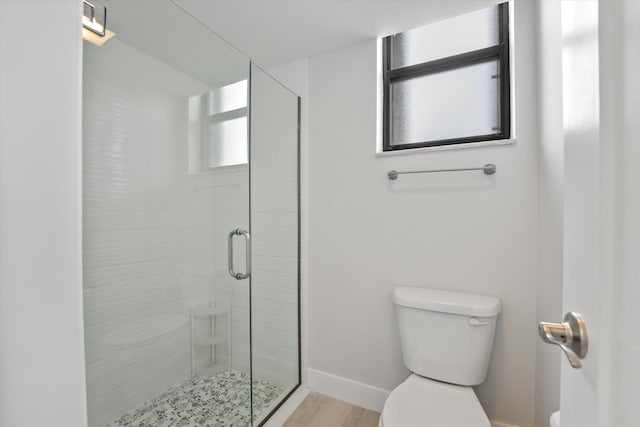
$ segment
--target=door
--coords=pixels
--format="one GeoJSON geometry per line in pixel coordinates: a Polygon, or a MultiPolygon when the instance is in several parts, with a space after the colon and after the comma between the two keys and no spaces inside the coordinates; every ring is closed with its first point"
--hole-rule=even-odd
{"type": "Polygon", "coordinates": [[[580,369],[574,369],[563,359],[561,378],[561,427],[623,427],[640,425],[640,416],[636,409],[640,401],[638,389],[640,382],[640,353],[638,323],[634,316],[640,297],[640,164],[640,115],[640,87],[636,77],[640,75],[640,31],[640,2],[633,0],[605,1],[590,0],[586,1],[563,1],[561,6],[563,87],[563,124],[565,151],[564,254],[563,312],[579,312],[585,321],[589,339],[589,349],[580,369]]]}
{"type": "Polygon", "coordinates": [[[250,212],[251,233],[254,239],[251,281],[251,331],[252,409],[254,425],[261,425],[286,397],[292,393],[300,383],[299,322],[299,187],[298,182],[299,134],[299,98],[252,62],[251,66],[250,111],[250,212]]]}

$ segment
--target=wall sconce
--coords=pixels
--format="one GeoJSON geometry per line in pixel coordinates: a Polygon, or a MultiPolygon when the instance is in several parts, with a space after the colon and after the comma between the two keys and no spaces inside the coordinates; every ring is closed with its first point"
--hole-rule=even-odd
{"type": "Polygon", "coordinates": [[[84,0],[83,3],[83,15],[82,19],[83,31],[83,39],[88,41],[96,45],[100,46],[115,35],[114,33],[108,30],[106,26],[107,14],[106,7],[95,2],[84,0]]]}
{"type": "Polygon", "coordinates": [[[83,1],[83,17],[82,19],[83,27],[91,31],[100,37],[104,37],[106,34],[106,7],[92,3],[86,0],[83,1]]]}

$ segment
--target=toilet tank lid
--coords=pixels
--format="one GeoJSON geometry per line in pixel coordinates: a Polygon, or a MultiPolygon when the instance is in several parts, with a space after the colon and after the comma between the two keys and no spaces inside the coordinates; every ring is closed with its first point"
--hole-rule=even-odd
{"type": "Polygon", "coordinates": [[[392,299],[395,304],[401,306],[446,313],[472,316],[487,317],[492,317],[498,315],[501,309],[501,304],[498,298],[491,296],[463,292],[424,288],[401,286],[403,287],[394,287],[392,299]]]}

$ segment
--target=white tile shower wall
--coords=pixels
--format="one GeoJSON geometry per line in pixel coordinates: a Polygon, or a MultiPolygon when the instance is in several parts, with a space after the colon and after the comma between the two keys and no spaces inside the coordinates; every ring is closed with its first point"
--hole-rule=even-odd
{"type": "Polygon", "coordinates": [[[534,2],[515,2],[514,77],[517,142],[512,145],[376,157],[376,40],[352,46],[309,59],[309,368],[390,391],[409,375],[401,356],[391,292],[395,285],[410,285],[469,291],[499,296],[504,306],[498,322],[493,354],[486,382],[475,389],[490,419],[526,427],[533,426],[535,372],[535,305],[537,281],[537,173],[535,7],[534,2]],[[389,182],[386,171],[476,166],[491,162],[497,164],[497,174],[491,177],[473,173],[403,176],[397,181],[389,182]]]}
{"type": "Polygon", "coordinates": [[[85,46],[83,202],[84,214],[84,288],[89,420],[89,425],[103,425],[186,376],[189,370],[188,320],[182,308],[179,286],[179,255],[183,252],[180,240],[183,175],[178,168],[184,156],[175,142],[186,138],[186,107],[180,103],[183,98],[167,90],[160,90],[139,78],[140,74],[158,67],[170,73],[162,64],[117,40],[99,49],[89,45],[85,46]],[[159,330],[157,320],[172,313],[176,316],[170,332],[159,330]]]}
{"type": "MultiPolygon", "coordinates": [[[[166,388],[179,382],[191,372],[190,354],[189,308],[213,301],[232,304],[232,339],[234,367],[248,372],[248,294],[246,285],[233,283],[226,271],[228,230],[248,225],[247,167],[233,168],[197,175],[187,174],[187,96],[206,91],[207,87],[116,39],[100,48],[85,46],[84,176],[85,326],[90,425],[103,425],[140,403],[163,392],[166,388]]],[[[243,254],[238,253],[238,262],[243,262],[243,254]]],[[[225,359],[226,350],[217,355],[225,359]]]]}

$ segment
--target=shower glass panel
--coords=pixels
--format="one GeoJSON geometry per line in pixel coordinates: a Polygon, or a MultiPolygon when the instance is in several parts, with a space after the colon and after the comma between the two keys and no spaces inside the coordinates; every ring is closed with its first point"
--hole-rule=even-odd
{"type": "Polygon", "coordinates": [[[85,341],[89,426],[256,426],[299,384],[298,297],[297,97],[276,84],[265,74],[254,71],[257,86],[253,88],[251,61],[170,1],[140,0],[133,2],[105,0],[109,19],[107,25],[117,35],[100,47],[84,42],[83,99],[83,213],[85,341]],[[243,274],[252,267],[245,255],[252,242],[253,273],[243,281],[229,275],[228,261],[232,254],[234,272],[243,274]]]}
{"type": "MultiPolygon", "coordinates": [[[[253,249],[254,257],[251,288],[252,316],[252,367],[254,376],[277,386],[282,397],[292,392],[299,383],[299,320],[298,316],[299,284],[298,260],[299,256],[298,163],[298,118],[299,98],[252,63],[251,70],[251,152],[250,156],[251,182],[251,229],[254,240],[253,249]]],[[[264,418],[282,399],[274,399],[269,406],[260,405],[258,400],[254,398],[253,411],[258,421],[264,418]]],[[[259,383],[254,383],[253,397],[261,395],[261,390],[255,390],[259,383]]]]}

